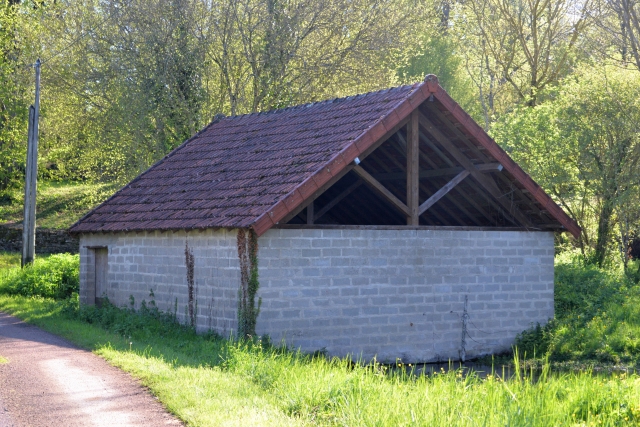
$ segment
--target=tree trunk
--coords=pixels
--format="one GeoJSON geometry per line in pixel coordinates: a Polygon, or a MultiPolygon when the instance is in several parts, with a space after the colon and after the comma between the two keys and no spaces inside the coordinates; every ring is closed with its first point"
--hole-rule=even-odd
{"type": "Polygon", "coordinates": [[[598,267],[602,267],[606,258],[607,247],[610,233],[611,219],[613,212],[613,204],[611,200],[607,198],[603,202],[599,217],[597,234],[597,238],[594,256],[594,261],[598,267]]]}

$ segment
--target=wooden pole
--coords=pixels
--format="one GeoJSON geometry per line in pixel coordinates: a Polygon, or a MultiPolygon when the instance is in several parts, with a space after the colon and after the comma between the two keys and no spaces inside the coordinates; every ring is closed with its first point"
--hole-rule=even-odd
{"type": "Polygon", "coordinates": [[[314,201],[312,201],[307,207],[307,224],[309,225],[313,225],[314,223],[314,215],[315,217],[314,210],[314,201]]]}
{"type": "Polygon", "coordinates": [[[29,107],[28,140],[25,181],[25,189],[23,231],[22,267],[32,263],[35,257],[36,200],[37,182],[38,138],[39,109],[40,91],[40,60],[38,59],[35,64],[35,104],[29,107]]]}
{"type": "Polygon", "coordinates": [[[406,182],[407,190],[407,205],[409,209],[409,213],[407,216],[407,225],[419,226],[419,118],[417,110],[412,113],[407,130],[407,178],[406,182]]]}

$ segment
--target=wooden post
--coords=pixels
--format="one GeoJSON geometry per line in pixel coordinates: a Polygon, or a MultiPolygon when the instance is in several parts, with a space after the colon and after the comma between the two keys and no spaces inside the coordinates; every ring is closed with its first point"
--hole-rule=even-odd
{"type": "Polygon", "coordinates": [[[412,113],[408,124],[407,133],[407,185],[407,205],[409,209],[409,214],[407,217],[407,225],[419,225],[419,114],[417,110],[412,113]]]}
{"type": "Polygon", "coordinates": [[[314,201],[312,201],[307,207],[307,213],[306,211],[307,217],[307,224],[309,225],[313,225],[314,223],[314,201]]]}
{"type": "Polygon", "coordinates": [[[38,140],[39,105],[40,91],[40,60],[38,59],[35,64],[36,83],[35,92],[35,104],[29,107],[28,140],[25,180],[25,191],[24,208],[22,254],[22,267],[32,263],[35,257],[36,204],[37,178],[38,140]]]}

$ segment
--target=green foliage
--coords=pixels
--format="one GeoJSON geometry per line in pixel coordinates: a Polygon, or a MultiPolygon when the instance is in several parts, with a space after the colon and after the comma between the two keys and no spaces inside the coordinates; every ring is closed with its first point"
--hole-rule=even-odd
{"type": "Polygon", "coordinates": [[[578,242],[584,254],[590,257],[601,268],[611,257],[612,237],[618,223],[622,224],[620,228],[622,241],[628,241],[631,230],[640,228],[640,211],[638,207],[640,188],[636,183],[640,180],[640,82],[637,71],[606,66],[579,67],[573,74],[562,81],[560,86],[546,93],[547,100],[534,107],[520,107],[501,117],[492,130],[493,136],[520,165],[538,181],[582,228],[582,234],[578,242]]]}
{"type": "Polygon", "coordinates": [[[176,314],[162,312],[157,308],[153,299],[148,303],[143,300],[138,311],[131,308],[118,308],[105,299],[101,307],[80,305],[77,296],[68,300],[61,312],[71,319],[75,319],[98,326],[113,333],[136,340],[152,336],[176,338],[182,336],[187,340],[195,338],[195,331],[192,327],[180,324],[176,318],[176,314]]]}
{"type": "Polygon", "coordinates": [[[473,85],[463,67],[463,59],[460,54],[456,39],[445,33],[437,32],[430,35],[423,35],[420,43],[413,52],[408,52],[409,57],[405,60],[405,64],[397,70],[400,80],[405,83],[411,83],[423,80],[427,74],[435,74],[440,84],[461,106],[466,111],[477,119],[481,119],[481,112],[474,93],[473,85]]]}
{"type": "Polygon", "coordinates": [[[552,362],[584,362],[602,364],[611,364],[615,363],[636,364],[640,363],[640,286],[634,283],[633,278],[620,269],[612,271],[599,268],[592,264],[585,263],[583,257],[565,254],[559,258],[556,265],[555,282],[555,318],[542,328],[539,324],[517,336],[516,345],[521,353],[526,352],[529,357],[541,357],[546,354],[552,362]]]}
{"type": "Polygon", "coordinates": [[[238,257],[239,255],[241,278],[241,286],[239,290],[238,315],[238,337],[251,337],[255,336],[256,326],[261,304],[261,297],[256,302],[256,297],[259,286],[258,269],[258,237],[254,230],[249,230],[239,229],[237,237],[238,257]]]}
{"type": "Polygon", "coordinates": [[[24,165],[26,154],[26,130],[28,113],[24,95],[24,89],[21,83],[20,78],[24,72],[24,67],[19,67],[16,62],[20,47],[16,36],[19,26],[19,20],[17,14],[18,6],[9,0],[0,0],[0,198],[6,190],[18,187],[24,172],[24,165]]]}
{"type": "Polygon", "coordinates": [[[37,257],[33,264],[24,268],[16,267],[3,271],[0,277],[0,291],[9,294],[31,297],[35,296],[58,299],[66,299],[79,291],[79,255],[55,254],[43,258],[37,257]]]}

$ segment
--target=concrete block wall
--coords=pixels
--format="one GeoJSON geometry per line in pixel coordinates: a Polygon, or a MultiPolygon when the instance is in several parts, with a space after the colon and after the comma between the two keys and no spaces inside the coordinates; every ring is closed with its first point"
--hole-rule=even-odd
{"type": "MultiPolygon", "coordinates": [[[[273,230],[259,238],[259,293],[262,304],[257,326],[257,334],[269,334],[274,342],[286,341],[289,346],[307,351],[326,350],[329,355],[360,357],[392,362],[399,358],[406,362],[439,361],[460,358],[465,298],[468,318],[465,352],[467,358],[508,350],[517,334],[536,322],[544,323],[553,316],[553,234],[544,232],[418,230],[273,230]]],[[[132,294],[138,307],[142,300],[150,301],[150,289],[158,308],[172,313],[177,300],[177,314],[182,323],[187,321],[188,290],[184,247],[187,242],[194,255],[198,331],[213,330],[224,335],[236,332],[240,276],[237,248],[237,230],[209,230],[200,232],[164,232],[93,234],[81,236],[81,302],[91,304],[95,266],[92,247],[108,247],[107,297],[118,306],[128,306],[132,294]]]]}
{"type": "Polygon", "coordinates": [[[237,331],[238,292],[240,285],[240,276],[237,249],[237,230],[208,230],[198,231],[122,233],[108,234],[85,234],[80,237],[80,299],[83,304],[93,304],[95,265],[93,247],[108,247],[107,298],[117,306],[129,306],[130,296],[134,297],[136,309],[144,299],[147,303],[153,299],[160,310],[172,313],[175,311],[181,322],[188,322],[188,290],[186,273],[185,244],[192,250],[194,257],[194,278],[196,317],[196,326],[199,331],[214,330],[226,336],[237,331]],[[154,297],[149,296],[152,289],[154,297]]]}
{"type": "Polygon", "coordinates": [[[508,350],[517,334],[535,322],[546,323],[553,315],[553,265],[554,251],[553,232],[402,230],[312,230],[272,229],[259,239],[259,263],[261,308],[257,330],[259,334],[269,334],[274,342],[285,340],[292,347],[308,351],[325,349],[329,355],[362,357],[368,360],[377,355],[377,360],[394,362],[398,357],[406,362],[442,361],[459,358],[462,340],[463,315],[467,298],[467,319],[466,358],[508,350]]]}

